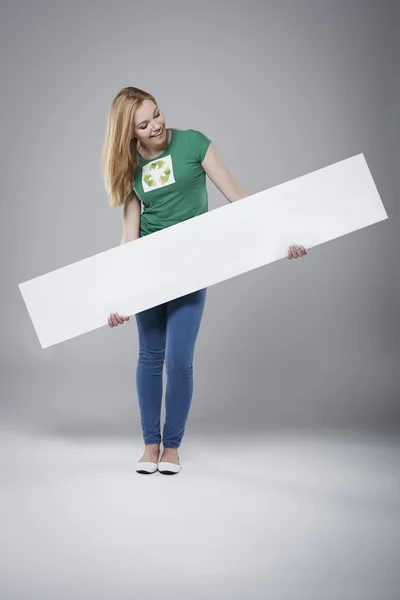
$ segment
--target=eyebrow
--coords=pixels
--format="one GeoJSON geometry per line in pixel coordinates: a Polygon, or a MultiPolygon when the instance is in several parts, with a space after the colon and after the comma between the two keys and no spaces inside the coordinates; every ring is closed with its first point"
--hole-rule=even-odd
{"type": "MultiPolygon", "coordinates": [[[[138,127],[142,124],[146,122],[146,120],[141,122],[136,126],[138,127]]],[[[156,106],[153,112],[153,116],[156,111],[157,109],[158,111],[158,106],[156,106]]]]}

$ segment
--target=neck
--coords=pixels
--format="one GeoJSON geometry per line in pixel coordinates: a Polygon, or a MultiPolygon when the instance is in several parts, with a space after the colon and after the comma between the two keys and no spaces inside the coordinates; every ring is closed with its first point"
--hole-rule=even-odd
{"type": "Polygon", "coordinates": [[[148,160],[154,158],[156,158],[165,151],[169,144],[171,135],[172,134],[171,130],[167,129],[166,141],[155,150],[154,149],[150,149],[144,145],[139,144],[140,152],[138,148],[138,152],[143,159],[148,160]]]}

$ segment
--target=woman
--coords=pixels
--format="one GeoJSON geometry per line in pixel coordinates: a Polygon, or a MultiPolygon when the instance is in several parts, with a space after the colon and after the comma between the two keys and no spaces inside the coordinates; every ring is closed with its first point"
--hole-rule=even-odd
{"type": "MultiPolygon", "coordinates": [[[[123,207],[122,243],[126,243],[207,212],[208,206],[206,174],[230,203],[250,195],[237,182],[224,165],[212,142],[202,132],[192,129],[182,130],[166,128],[165,118],[152,95],[138,88],[126,87],[118,93],[110,107],[102,156],[105,184],[110,204],[114,207],[123,207]]],[[[137,388],[145,450],[135,468],[138,473],[154,473],[157,469],[164,474],[175,474],[181,470],[178,452],[184,433],[193,394],[193,361],[195,345],[203,313],[207,290],[203,289],[136,314],[139,339],[139,356],[136,374],[137,388]],[[167,375],[166,402],[166,418],[163,430],[163,453],[159,462],[161,438],[160,421],[162,394],[162,375],[165,360],[167,375]]],[[[109,327],[115,327],[130,318],[112,312],[108,319],[109,327]]],[[[303,246],[289,246],[288,258],[297,258],[307,253],[303,246]]]]}

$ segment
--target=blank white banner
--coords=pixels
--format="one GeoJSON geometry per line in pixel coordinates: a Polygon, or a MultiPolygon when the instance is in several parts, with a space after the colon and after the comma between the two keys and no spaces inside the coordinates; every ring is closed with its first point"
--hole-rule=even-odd
{"type": "Polygon", "coordinates": [[[106,325],[110,312],[132,315],[165,302],[220,282],[286,257],[289,244],[302,244],[308,249],[386,219],[387,215],[363,154],[360,154],[201,215],[137,240],[122,245],[22,283],[19,287],[42,348],[48,347],[106,325]]]}

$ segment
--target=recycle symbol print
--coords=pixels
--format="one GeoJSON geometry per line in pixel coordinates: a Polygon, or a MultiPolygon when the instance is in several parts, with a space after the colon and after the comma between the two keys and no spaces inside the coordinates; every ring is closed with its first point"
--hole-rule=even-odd
{"type": "MultiPolygon", "coordinates": [[[[149,168],[150,171],[159,170],[163,169],[163,173],[159,176],[159,180],[164,186],[168,182],[171,172],[170,168],[167,165],[165,168],[166,162],[162,160],[158,160],[151,164],[149,168]]],[[[155,180],[150,172],[144,176],[144,180],[146,184],[150,187],[155,187],[157,184],[156,180],[155,180]]]]}

